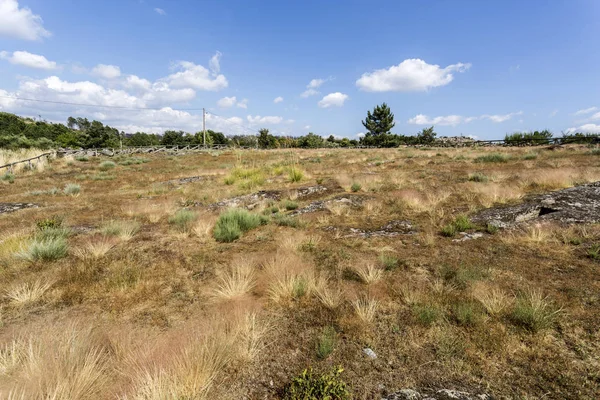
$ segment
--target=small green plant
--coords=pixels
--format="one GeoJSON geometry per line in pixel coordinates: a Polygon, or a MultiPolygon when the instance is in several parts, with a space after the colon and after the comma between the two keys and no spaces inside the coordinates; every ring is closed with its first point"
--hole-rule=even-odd
{"type": "Polygon", "coordinates": [[[77,196],[81,191],[81,186],[77,184],[67,183],[69,184],[66,184],[62,192],[66,195],[77,196]]]}
{"type": "Polygon", "coordinates": [[[286,226],[296,228],[300,226],[301,225],[298,219],[290,216],[280,214],[273,216],[273,222],[278,225],[281,226],[286,226]]]}
{"type": "Polygon", "coordinates": [[[600,155],[600,149],[595,149],[591,150],[590,154],[593,155],[600,155]]]}
{"type": "Polygon", "coordinates": [[[361,190],[362,186],[358,183],[357,184],[356,182],[351,185],[351,191],[353,192],[357,192],[361,190]]]}
{"type": "Polygon", "coordinates": [[[214,239],[220,242],[232,242],[238,239],[246,232],[268,222],[268,218],[254,214],[244,209],[232,209],[226,211],[220,215],[216,223],[213,232],[214,239]]]}
{"type": "Polygon", "coordinates": [[[498,226],[494,224],[488,223],[486,226],[486,232],[490,234],[495,234],[499,231],[499,227],[498,226]]]}
{"type": "Polygon", "coordinates": [[[320,177],[319,178],[315,178],[317,179],[315,180],[317,184],[321,185],[324,181],[324,178],[320,177]]]}
{"type": "Polygon", "coordinates": [[[50,238],[44,239],[36,238],[30,242],[28,246],[20,251],[17,255],[20,258],[31,262],[36,261],[51,261],[66,257],[68,247],[67,242],[64,238],[60,237],[50,238]]]}
{"type": "Polygon", "coordinates": [[[194,221],[196,221],[198,216],[196,212],[190,210],[184,209],[179,210],[172,216],[168,220],[169,223],[176,226],[181,232],[190,232],[194,221]]]}
{"type": "Polygon", "coordinates": [[[477,182],[482,183],[488,182],[489,178],[484,174],[480,172],[477,172],[469,174],[468,180],[473,182],[477,182]]]}
{"type": "Polygon", "coordinates": [[[510,317],[514,324],[523,328],[528,331],[535,333],[552,327],[562,310],[555,308],[547,298],[542,296],[541,292],[537,291],[529,291],[518,296],[513,310],[510,317]]]}
{"type": "Polygon", "coordinates": [[[307,293],[308,289],[308,281],[303,277],[302,276],[295,278],[293,282],[292,293],[292,297],[296,299],[298,299],[302,297],[307,293]]]}
{"type": "Polygon", "coordinates": [[[224,183],[227,185],[233,185],[235,183],[236,179],[234,176],[227,176],[226,178],[225,176],[224,183]]]}
{"type": "Polygon", "coordinates": [[[15,179],[15,175],[11,173],[7,172],[1,177],[2,182],[3,181],[6,181],[10,183],[10,184],[14,183],[15,179]]]}
{"type": "Polygon", "coordinates": [[[294,167],[292,168],[291,168],[288,175],[289,179],[289,181],[293,183],[298,182],[299,182],[303,179],[304,175],[304,173],[299,169],[295,167],[294,167]]]}
{"type": "Polygon", "coordinates": [[[440,309],[434,304],[418,304],[413,307],[413,314],[419,323],[425,326],[431,326],[436,322],[442,317],[442,313],[440,309]]]}
{"type": "Polygon", "coordinates": [[[335,346],[336,340],[336,332],[334,328],[330,326],[328,326],[323,329],[317,340],[316,349],[317,358],[322,359],[326,359],[333,351],[335,346]]]}
{"type": "Polygon", "coordinates": [[[596,244],[597,245],[593,245],[588,249],[587,254],[588,257],[594,260],[600,260],[600,245],[596,244]]]}
{"type": "Polygon", "coordinates": [[[347,384],[340,378],[343,371],[343,367],[335,367],[331,372],[319,375],[313,372],[312,368],[305,369],[299,376],[293,378],[291,383],[285,388],[284,400],[350,400],[351,396],[347,384]]]}
{"type": "Polygon", "coordinates": [[[456,235],[456,233],[465,231],[473,228],[473,225],[467,217],[462,215],[455,218],[456,219],[441,229],[441,234],[444,236],[451,237],[456,235]]]}
{"type": "Polygon", "coordinates": [[[379,260],[386,271],[390,271],[395,269],[398,268],[399,264],[399,260],[396,256],[388,254],[382,254],[379,256],[379,260]]]}
{"type": "Polygon", "coordinates": [[[36,221],[36,225],[38,229],[43,231],[47,229],[58,228],[62,226],[64,219],[60,216],[55,216],[57,215],[44,219],[36,221]]]}
{"type": "Polygon", "coordinates": [[[490,153],[492,154],[488,154],[480,156],[474,159],[475,164],[476,163],[507,163],[510,158],[508,155],[500,153],[490,153]]]}
{"type": "Polygon", "coordinates": [[[116,167],[116,164],[112,161],[104,161],[100,163],[99,168],[102,171],[107,171],[116,167]]]}
{"type": "Polygon", "coordinates": [[[538,154],[534,152],[531,152],[524,155],[522,156],[523,160],[534,160],[538,158],[538,154]]]}
{"type": "Polygon", "coordinates": [[[447,265],[443,265],[439,270],[439,275],[449,284],[459,289],[464,289],[468,287],[471,282],[483,279],[489,276],[489,271],[483,268],[474,266],[460,266],[456,267],[447,265]]]}
{"type": "Polygon", "coordinates": [[[453,311],[455,320],[459,325],[468,326],[475,326],[480,322],[482,315],[478,309],[473,303],[468,302],[466,303],[460,303],[455,306],[453,311]]]}
{"type": "Polygon", "coordinates": [[[88,162],[89,160],[89,158],[85,155],[79,155],[81,156],[77,156],[76,155],[75,160],[82,162],[88,162]]]}
{"type": "Polygon", "coordinates": [[[287,210],[289,211],[296,210],[298,207],[298,203],[294,201],[290,200],[285,200],[283,203],[283,207],[287,210]]]}

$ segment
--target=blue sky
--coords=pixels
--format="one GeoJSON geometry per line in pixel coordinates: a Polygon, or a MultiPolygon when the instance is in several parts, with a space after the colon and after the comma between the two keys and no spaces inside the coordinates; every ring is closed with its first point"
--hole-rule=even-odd
{"type": "Polygon", "coordinates": [[[501,138],[508,132],[549,128],[558,136],[562,131],[577,130],[600,132],[600,53],[597,46],[600,35],[600,0],[460,1],[235,1],[137,0],[72,1],[62,0],[0,0],[0,110],[64,122],[70,114],[98,119],[127,131],[161,132],[167,129],[181,129],[193,132],[201,129],[201,107],[208,111],[207,127],[230,134],[248,133],[263,127],[280,134],[299,135],[309,132],[355,138],[364,130],[361,124],[368,110],[385,100],[396,116],[395,133],[412,134],[432,124],[440,135],[472,135],[482,138],[501,138]],[[15,98],[86,104],[91,107],[20,100],[15,98]]]}

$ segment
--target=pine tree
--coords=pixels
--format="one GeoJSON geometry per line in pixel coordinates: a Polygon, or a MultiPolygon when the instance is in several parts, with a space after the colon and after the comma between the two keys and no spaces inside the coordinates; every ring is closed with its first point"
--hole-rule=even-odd
{"type": "Polygon", "coordinates": [[[367,129],[367,136],[378,136],[382,134],[388,134],[395,125],[394,120],[394,116],[389,107],[385,102],[383,104],[375,107],[372,114],[369,110],[365,121],[362,121],[363,126],[367,129]]]}

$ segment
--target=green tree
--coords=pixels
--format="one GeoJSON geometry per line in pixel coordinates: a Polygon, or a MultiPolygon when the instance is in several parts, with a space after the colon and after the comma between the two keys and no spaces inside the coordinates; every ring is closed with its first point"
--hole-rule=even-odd
{"type": "Polygon", "coordinates": [[[258,143],[259,147],[264,149],[269,148],[274,148],[277,146],[278,142],[276,138],[273,135],[269,134],[269,130],[264,128],[259,130],[258,143]]]}
{"type": "Polygon", "coordinates": [[[391,129],[395,126],[394,119],[394,115],[391,111],[388,105],[385,102],[381,105],[377,105],[374,109],[372,114],[369,110],[366,118],[362,123],[367,130],[368,131],[365,136],[377,136],[390,133],[391,129]]]}
{"type": "Polygon", "coordinates": [[[423,128],[422,131],[417,134],[417,138],[419,143],[424,144],[429,144],[434,142],[437,134],[434,130],[434,126],[432,126],[428,128],[423,128]]]}

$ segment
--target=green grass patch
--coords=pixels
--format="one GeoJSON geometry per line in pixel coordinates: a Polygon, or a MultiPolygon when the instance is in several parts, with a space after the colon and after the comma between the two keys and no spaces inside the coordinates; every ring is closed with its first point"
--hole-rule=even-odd
{"type": "Polygon", "coordinates": [[[69,183],[67,184],[66,184],[63,190],[63,193],[67,195],[75,196],[81,193],[81,186],[77,184],[69,183]]]}
{"type": "Polygon", "coordinates": [[[62,237],[56,237],[54,238],[36,238],[31,241],[26,248],[22,249],[17,255],[20,258],[31,262],[38,261],[53,261],[65,257],[67,254],[68,245],[66,239],[62,237]]]}
{"type": "Polygon", "coordinates": [[[340,378],[344,368],[336,367],[328,373],[320,374],[315,373],[312,368],[305,369],[301,374],[293,378],[291,383],[285,389],[283,400],[350,400],[352,397],[346,383],[340,378]]]}
{"type": "Polygon", "coordinates": [[[474,266],[459,266],[457,267],[446,265],[440,267],[438,271],[439,276],[447,283],[459,289],[466,289],[472,282],[484,279],[489,276],[489,271],[483,268],[474,266]]]}
{"type": "Polygon", "coordinates": [[[505,163],[509,161],[510,157],[511,156],[501,153],[490,153],[492,154],[488,154],[477,157],[474,160],[475,163],[505,163]]]}
{"type": "Polygon", "coordinates": [[[357,192],[361,190],[362,186],[358,183],[357,184],[356,182],[351,185],[351,191],[353,192],[357,192]]]}
{"type": "Polygon", "coordinates": [[[333,351],[335,347],[336,341],[336,332],[334,328],[330,326],[323,329],[317,340],[316,349],[316,354],[319,359],[326,359],[333,351]]]}
{"type": "Polygon", "coordinates": [[[443,236],[450,237],[454,236],[460,232],[464,232],[470,229],[474,228],[474,226],[466,216],[462,215],[455,218],[455,220],[443,227],[440,232],[443,236]]]}
{"type": "Polygon", "coordinates": [[[399,267],[400,263],[400,260],[396,256],[389,254],[381,254],[379,257],[379,261],[386,271],[390,271],[395,269],[399,267]]]}
{"type": "Polygon", "coordinates": [[[181,209],[176,212],[173,216],[169,217],[168,222],[173,225],[176,226],[179,231],[184,232],[190,232],[193,224],[196,220],[198,216],[196,212],[189,210],[185,209],[181,209]]]}
{"type": "Polygon", "coordinates": [[[112,161],[104,161],[99,164],[99,169],[102,171],[107,171],[115,168],[116,167],[116,163],[112,161]]]}
{"type": "Polygon", "coordinates": [[[454,318],[459,325],[466,326],[474,326],[478,324],[482,319],[483,315],[480,309],[476,304],[469,302],[465,302],[456,304],[453,309],[453,314],[454,318]]]}
{"type": "Polygon", "coordinates": [[[213,232],[214,239],[220,242],[232,242],[240,238],[244,233],[268,222],[268,218],[252,213],[244,209],[232,209],[226,211],[220,215],[215,225],[213,232]]]}
{"type": "Polygon", "coordinates": [[[302,180],[304,176],[304,172],[298,168],[294,167],[292,168],[291,168],[288,174],[289,181],[293,183],[298,182],[302,180]]]}
{"type": "Polygon", "coordinates": [[[469,174],[468,180],[473,182],[477,182],[484,183],[489,181],[489,180],[488,176],[482,173],[478,172],[474,173],[469,174]]]}
{"type": "Polygon", "coordinates": [[[282,205],[285,209],[289,211],[296,210],[298,207],[298,203],[294,201],[290,200],[285,200],[282,204],[282,205]]]}
{"type": "Polygon", "coordinates": [[[14,183],[15,179],[15,175],[11,173],[7,172],[3,175],[2,175],[0,179],[3,181],[6,181],[10,183],[10,184],[14,183]]]}
{"type": "Polygon", "coordinates": [[[432,325],[442,318],[443,314],[442,310],[438,306],[434,304],[428,303],[430,304],[419,304],[415,305],[412,309],[413,315],[419,324],[426,326],[430,326],[432,325]]]}
{"type": "Polygon", "coordinates": [[[523,293],[518,296],[513,310],[510,316],[511,321],[516,325],[530,332],[535,333],[552,327],[555,323],[557,318],[562,311],[556,308],[546,297],[542,297],[541,292],[533,291],[528,293],[523,293]]]}

